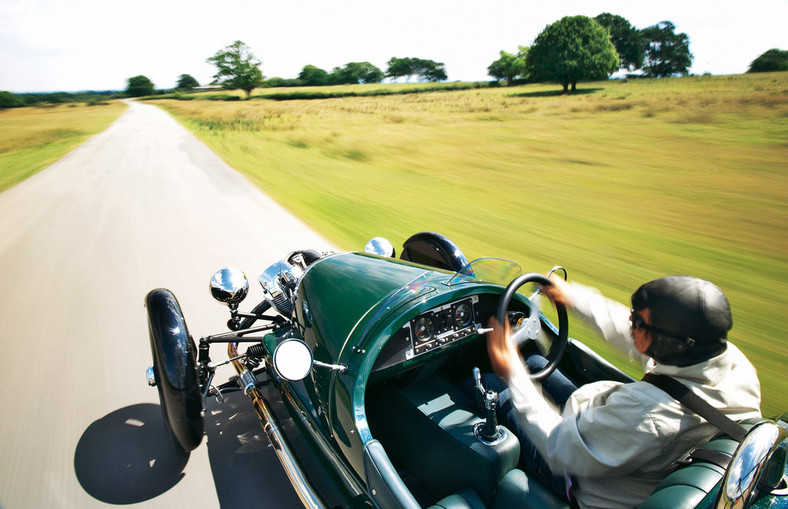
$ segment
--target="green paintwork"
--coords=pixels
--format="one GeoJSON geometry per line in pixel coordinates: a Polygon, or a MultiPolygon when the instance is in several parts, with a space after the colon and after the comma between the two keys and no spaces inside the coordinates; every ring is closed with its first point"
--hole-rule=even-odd
{"type": "MultiPolygon", "coordinates": [[[[345,253],[326,257],[312,264],[300,281],[295,315],[291,326],[281,327],[265,337],[264,344],[270,355],[284,338],[299,337],[312,349],[316,361],[347,366],[347,371],[341,374],[326,368],[315,368],[304,381],[292,383],[273,377],[278,389],[291,397],[283,398],[294,420],[309,437],[315,455],[331,474],[348,507],[369,507],[375,504],[375,498],[368,490],[369,482],[365,466],[364,449],[373,439],[368,428],[364,397],[375,360],[389,339],[404,325],[427,310],[475,294],[479,295],[489,311],[504,291],[502,286],[470,278],[451,281],[453,274],[399,260],[360,253],[345,253]]],[[[406,371],[411,365],[424,362],[434,355],[442,355],[445,349],[441,348],[386,370],[383,376],[406,371]]],[[[516,293],[512,309],[524,307],[525,297],[516,293]]]]}
{"type": "Polygon", "coordinates": [[[454,274],[395,259],[360,253],[344,253],[331,256],[314,263],[301,279],[296,306],[296,320],[298,333],[312,350],[317,361],[348,366],[347,373],[340,375],[326,369],[314,369],[300,387],[292,387],[302,404],[336,445],[359,476],[364,477],[363,445],[372,438],[367,427],[364,403],[364,393],[374,361],[388,339],[409,320],[430,308],[479,292],[501,294],[504,288],[465,277],[458,283],[456,279],[448,285],[454,274]],[[408,284],[407,291],[401,291],[408,284]]]}

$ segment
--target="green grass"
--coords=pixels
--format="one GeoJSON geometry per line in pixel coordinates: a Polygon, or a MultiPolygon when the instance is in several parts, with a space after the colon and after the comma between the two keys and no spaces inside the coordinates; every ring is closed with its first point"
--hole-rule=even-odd
{"type": "MultiPolygon", "coordinates": [[[[587,83],[573,96],[557,95],[555,86],[534,85],[374,97],[349,97],[320,100],[208,102],[200,100],[159,102],[232,165],[302,219],[343,248],[359,250],[370,237],[382,235],[398,245],[416,231],[433,230],[451,237],[470,258],[492,254],[516,260],[527,271],[544,272],[557,263],[568,268],[571,279],[598,287],[605,294],[624,303],[640,283],[667,274],[691,274],[711,280],[725,290],[733,307],[734,327],[730,337],[757,365],[763,388],[763,410],[768,416],[788,410],[785,369],[788,353],[784,323],[788,305],[788,73],[587,83]]],[[[574,321],[571,332],[636,376],[639,372],[574,321]]]]}
{"type": "Polygon", "coordinates": [[[90,137],[108,127],[128,106],[120,102],[113,102],[108,104],[86,105],[71,104],[58,106],[17,108],[8,110],[0,110],[0,192],[18,183],[53,163],[90,137]]]}

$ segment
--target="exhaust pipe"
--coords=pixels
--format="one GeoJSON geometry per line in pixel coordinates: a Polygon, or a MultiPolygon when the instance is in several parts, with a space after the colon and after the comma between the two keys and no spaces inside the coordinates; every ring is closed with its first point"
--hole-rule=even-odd
{"type": "Polygon", "coordinates": [[[282,433],[278,422],[269,404],[256,385],[257,381],[255,376],[240,361],[237,349],[237,343],[228,343],[228,354],[239,377],[238,382],[243,391],[251,400],[265,432],[275,452],[298,496],[306,508],[314,509],[326,509],[326,505],[311,485],[301,466],[297,461],[287,440],[282,433]]]}

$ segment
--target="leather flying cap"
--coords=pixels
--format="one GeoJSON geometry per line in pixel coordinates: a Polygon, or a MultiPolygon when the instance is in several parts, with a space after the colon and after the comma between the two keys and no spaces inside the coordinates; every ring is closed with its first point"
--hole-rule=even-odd
{"type": "Polygon", "coordinates": [[[680,366],[684,366],[702,362],[722,353],[726,347],[727,334],[733,325],[729,303],[723,292],[712,283],[695,277],[678,275],[663,277],[644,284],[632,295],[632,307],[637,310],[649,307],[651,315],[652,343],[646,353],[660,363],[680,366]]]}

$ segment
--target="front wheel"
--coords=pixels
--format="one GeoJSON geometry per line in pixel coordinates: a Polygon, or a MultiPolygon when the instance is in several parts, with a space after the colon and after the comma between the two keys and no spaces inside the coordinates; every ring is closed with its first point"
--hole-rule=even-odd
{"type": "Polygon", "coordinates": [[[188,453],[200,444],[204,431],[204,419],[196,365],[196,347],[188,332],[182,312],[174,295],[167,289],[157,289],[148,293],[145,300],[148,316],[149,333],[153,359],[153,372],[159,395],[165,425],[176,448],[188,453]]]}

